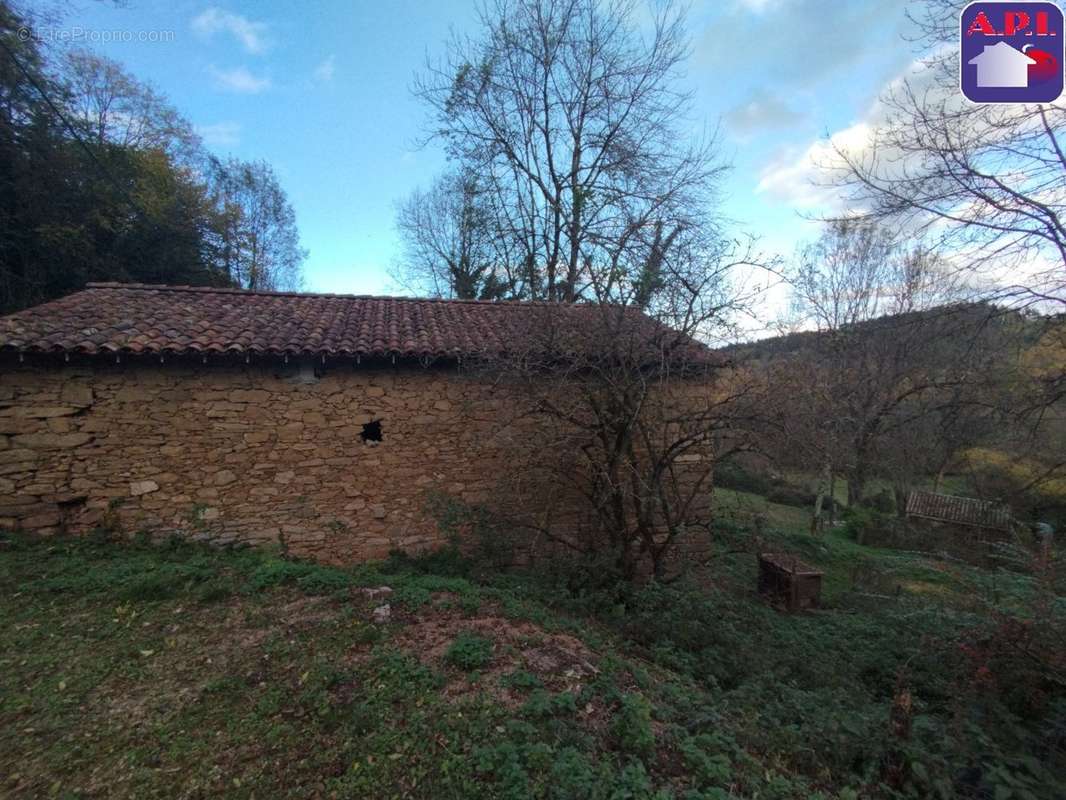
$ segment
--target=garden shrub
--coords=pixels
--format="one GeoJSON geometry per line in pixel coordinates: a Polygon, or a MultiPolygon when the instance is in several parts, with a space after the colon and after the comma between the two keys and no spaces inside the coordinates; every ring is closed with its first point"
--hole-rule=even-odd
{"type": "Polygon", "coordinates": [[[865,543],[867,535],[874,529],[884,523],[883,515],[874,508],[862,506],[853,506],[845,509],[843,513],[843,532],[849,538],[861,544],[865,543]]]}

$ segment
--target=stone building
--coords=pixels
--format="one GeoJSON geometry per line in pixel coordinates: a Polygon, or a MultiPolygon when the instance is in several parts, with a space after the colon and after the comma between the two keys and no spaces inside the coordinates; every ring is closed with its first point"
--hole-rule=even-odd
{"type": "MultiPolygon", "coordinates": [[[[513,351],[530,323],[537,304],[247,292],[238,290],[92,283],[82,292],[0,319],[0,527],[45,533],[84,532],[101,526],[127,533],[176,534],[213,541],[281,544],[290,554],[332,562],[352,562],[383,557],[394,548],[415,552],[440,545],[446,535],[427,508],[427,497],[444,496],[472,506],[502,502],[502,481],[523,451],[539,447],[535,420],[515,416],[512,390],[467,365],[487,355],[513,351]]],[[[574,305],[558,311],[579,327],[590,307],[574,305]]],[[[535,502],[567,505],[566,497],[534,497],[535,502]]]]}

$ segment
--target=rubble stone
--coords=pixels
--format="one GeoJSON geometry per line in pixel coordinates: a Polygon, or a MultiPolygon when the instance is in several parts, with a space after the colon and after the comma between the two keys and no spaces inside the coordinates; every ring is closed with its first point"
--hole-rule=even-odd
{"type": "MultiPolygon", "coordinates": [[[[168,360],[165,364],[79,365],[13,364],[0,371],[0,395],[9,413],[0,417],[0,527],[87,533],[106,515],[124,532],[147,530],[160,539],[172,534],[214,542],[281,545],[291,556],[329,563],[357,563],[386,557],[394,549],[418,554],[447,544],[466,533],[430,500],[441,495],[507,510],[508,518],[542,523],[545,503],[550,503],[552,522],[584,519],[584,505],[577,495],[521,469],[525,462],[544,453],[544,433],[535,424],[511,425],[516,403],[506,386],[489,378],[482,380],[448,365],[326,366],[314,382],[298,381],[278,365],[191,364],[168,360]],[[367,447],[360,434],[367,421],[381,422],[382,440],[367,447]],[[61,506],[59,499],[77,494],[78,500],[61,506]],[[63,431],[51,430],[50,423],[64,423],[63,431]]],[[[502,531],[511,537],[516,561],[547,551],[545,541],[530,534],[502,531]]]]}

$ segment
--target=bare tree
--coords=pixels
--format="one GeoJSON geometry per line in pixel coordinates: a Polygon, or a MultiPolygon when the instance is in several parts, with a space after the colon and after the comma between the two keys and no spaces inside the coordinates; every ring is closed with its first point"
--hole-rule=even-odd
{"type": "Polygon", "coordinates": [[[494,213],[487,193],[471,170],[447,172],[438,178],[428,191],[417,190],[397,208],[397,226],[403,242],[403,254],[396,268],[397,278],[409,287],[432,296],[466,299],[494,299],[521,297],[521,273],[514,274],[504,248],[498,246],[501,235],[494,226],[494,213]]]}
{"type": "Polygon", "coordinates": [[[957,392],[978,373],[970,370],[981,349],[956,341],[961,335],[977,336],[993,308],[959,303],[965,295],[948,267],[921,245],[903,248],[880,226],[858,218],[831,222],[818,241],[802,249],[795,264],[784,274],[792,290],[792,307],[800,326],[813,330],[791,363],[780,366],[777,380],[790,399],[785,428],[791,439],[817,461],[821,474],[812,526],[818,526],[822,501],[839,469],[848,477],[848,504],[859,503],[875,465],[886,459],[887,442],[903,428],[913,429],[919,419],[946,402],[942,392],[950,387],[957,392]]]}
{"type": "MultiPolygon", "coordinates": [[[[992,105],[969,104],[958,89],[959,61],[958,49],[959,5],[949,0],[929,0],[911,5],[910,15],[919,33],[915,43],[926,54],[910,78],[895,83],[882,99],[881,120],[863,148],[837,148],[834,180],[849,190],[851,205],[863,209],[866,219],[879,220],[898,230],[922,236],[956,272],[982,291],[983,296],[1005,308],[1033,308],[1042,313],[1049,332],[1059,324],[1056,317],[1066,310],[1066,154],[1062,139],[1066,129],[1066,108],[1061,103],[992,105]]],[[[1066,403],[1066,375],[1060,365],[1029,381],[1025,393],[1010,395],[1015,403],[1009,410],[1029,430],[1038,430],[1066,403]]]]}
{"type": "Polygon", "coordinates": [[[154,89],[128,73],[117,63],[90,51],[77,49],[65,52],[61,64],[62,74],[68,107],[76,121],[83,126],[92,141],[99,145],[113,145],[140,150],[160,150],[180,164],[187,166],[202,164],[202,143],[187,120],[154,89]]]}
{"type": "Polygon", "coordinates": [[[517,464],[508,479],[515,511],[542,503],[544,496],[578,494],[581,519],[560,519],[557,514],[521,515],[516,524],[532,527],[555,545],[606,559],[624,577],[633,578],[645,563],[660,578],[679,547],[708,525],[713,465],[730,447],[739,446],[741,383],[726,381],[727,364],[702,343],[726,335],[734,312],[743,302],[731,277],[735,268],[754,260],[753,245],[725,235],[714,213],[715,186],[725,167],[716,159],[713,137],[694,142],[686,133],[690,97],[676,81],[687,50],[682,13],[669,3],[657,7],[644,35],[633,5],[625,0],[493,0],[481,9],[481,32],[474,38],[453,38],[443,61],[429,66],[414,88],[434,113],[429,137],[443,140],[453,161],[478,176],[500,260],[523,297],[549,302],[531,305],[530,324],[511,352],[484,365],[514,389],[514,431],[535,419],[546,438],[528,463],[517,464]]]}
{"type": "Polygon", "coordinates": [[[689,97],[674,80],[687,54],[682,15],[669,4],[657,8],[648,36],[639,34],[633,5],[625,0],[572,0],[560,3],[531,0],[496,0],[482,8],[480,37],[452,39],[445,60],[429,66],[414,88],[435,114],[429,136],[443,140],[451,158],[475,171],[491,192],[497,227],[527,271],[526,284],[530,297],[563,301],[590,298],[617,301],[649,296],[661,265],[686,231],[705,228],[716,178],[724,167],[715,162],[712,139],[689,146],[683,129],[689,97]]]}
{"type": "Polygon", "coordinates": [[[243,162],[233,159],[222,161],[211,159],[212,188],[219,207],[220,231],[216,248],[219,262],[232,281],[243,288],[255,290],[297,290],[302,282],[301,268],[308,252],[300,246],[294,212],[272,168],[265,162],[243,162]]]}
{"type": "Polygon", "coordinates": [[[1062,137],[1066,129],[1066,108],[1059,104],[976,105],[966,102],[958,88],[958,47],[959,5],[951,0],[932,0],[914,5],[912,15],[922,33],[917,42],[928,55],[914,75],[893,85],[883,98],[883,120],[862,148],[836,147],[843,166],[832,165],[836,180],[850,190],[853,203],[864,210],[866,218],[885,221],[900,230],[921,234],[962,272],[997,286],[993,299],[1060,310],[1066,309],[1066,169],[1062,137]]]}
{"type": "MultiPolygon", "coordinates": [[[[516,525],[535,531],[556,546],[598,560],[602,567],[627,580],[648,572],[659,579],[669,578],[684,552],[706,553],[710,543],[712,481],[715,464],[743,445],[749,384],[737,378],[727,360],[693,339],[692,334],[723,317],[727,308],[709,303],[690,303],[700,311],[688,314],[685,328],[668,327],[634,307],[608,304],[533,305],[529,325],[512,354],[486,362],[485,367],[512,389],[514,419],[505,430],[528,436],[526,421],[535,421],[541,445],[503,478],[516,525]],[[543,513],[525,513],[529,508],[545,509],[544,497],[573,498],[578,502],[551,503],[543,513]],[[579,509],[569,514],[555,509],[579,509]]],[[[704,293],[712,294],[709,274],[704,293]]],[[[711,271],[727,268],[719,262],[711,271]]]]}

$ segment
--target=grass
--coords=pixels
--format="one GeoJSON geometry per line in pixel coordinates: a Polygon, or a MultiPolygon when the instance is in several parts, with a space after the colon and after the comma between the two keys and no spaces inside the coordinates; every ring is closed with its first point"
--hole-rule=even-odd
{"type": "Polygon", "coordinates": [[[831,603],[847,594],[862,591],[929,597],[935,596],[945,602],[967,604],[971,602],[975,583],[984,571],[964,563],[939,559],[927,554],[898,551],[862,545],[847,537],[842,529],[837,528],[817,537],[809,536],[810,510],[770,502],[758,494],[716,488],[714,506],[717,519],[746,530],[754,528],[762,531],[766,543],[764,549],[784,548],[824,571],[823,596],[831,603]]]}
{"type": "MultiPolygon", "coordinates": [[[[718,502],[746,503],[768,519],[762,534],[774,548],[789,548],[826,571],[826,610],[798,616],[781,615],[752,593],[754,560],[750,553],[723,554],[711,573],[714,586],[591,587],[558,567],[545,574],[485,574],[453,553],[345,570],[289,561],[265,552],[59,540],[0,539],[0,797],[226,797],[625,798],[822,798],[967,796],[960,770],[988,797],[1061,797],[1062,752],[1047,751],[1047,702],[1025,719],[999,702],[959,693],[958,646],[972,632],[997,630],[973,600],[984,578],[980,570],[862,546],[834,534],[817,540],[795,531],[798,510],[735,494],[718,502]],[[903,686],[915,700],[913,732],[905,741],[891,734],[889,714],[903,686]],[[375,624],[372,610],[383,601],[359,590],[389,585],[390,622],[375,624]],[[902,780],[890,782],[885,764],[904,763],[902,780]]],[[[1002,576],[1000,580],[1022,604],[1033,588],[1025,576],[1002,576]]],[[[722,534],[725,553],[749,536],[736,518],[722,534]]]]}
{"type": "Polygon", "coordinates": [[[746,526],[751,526],[757,518],[762,517],[766,526],[780,530],[791,530],[800,531],[810,528],[810,512],[806,509],[768,502],[762,495],[742,491],[719,488],[714,491],[714,507],[717,517],[727,519],[746,526]]]}

